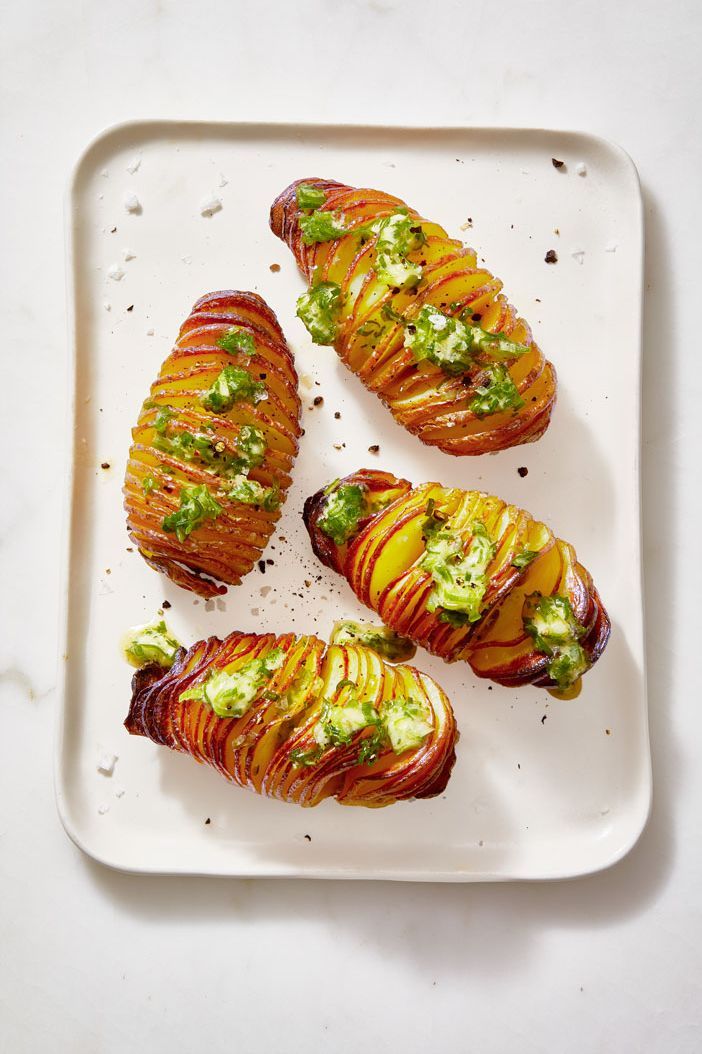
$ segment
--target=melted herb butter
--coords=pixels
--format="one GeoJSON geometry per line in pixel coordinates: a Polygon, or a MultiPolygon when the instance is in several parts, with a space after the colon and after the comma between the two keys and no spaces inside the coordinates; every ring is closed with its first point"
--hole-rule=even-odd
{"type": "Polygon", "coordinates": [[[510,409],[516,412],[524,406],[524,402],[504,365],[497,363],[488,367],[485,371],[486,376],[484,382],[476,390],[476,395],[469,403],[469,408],[476,416],[480,418],[510,409]]]}
{"type": "Polygon", "coordinates": [[[343,217],[331,211],[320,211],[316,210],[308,214],[300,216],[299,223],[302,234],[302,240],[305,245],[310,245],[335,240],[342,237],[347,233],[347,229],[343,224],[343,217]]]}
{"type": "Polygon", "coordinates": [[[440,520],[435,514],[433,502],[429,502],[423,528],[427,551],[421,560],[421,566],[430,573],[433,581],[433,588],[427,603],[428,611],[442,610],[440,619],[454,625],[478,621],[481,617],[481,606],[489,582],[487,569],[495,554],[495,546],[491,540],[484,524],[480,521],[475,521],[470,525],[471,539],[467,549],[464,548],[464,538],[452,531],[449,522],[440,520]]]}
{"type": "Polygon", "coordinates": [[[367,701],[360,701],[353,685],[348,682],[341,682],[337,690],[347,683],[352,689],[343,705],[324,700],[311,734],[316,746],[306,749],[298,749],[291,752],[291,761],[297,766],[315,765],[328,749],[349,746],[355,739],[358,744],[357,764],[371,764],[389,746],[396,755],[421,746],[433,729],[432,715],[428,706],[408,697],[398,697],[382,701],[379,708],[367,701]],[[358,736],[369,729],[370,735],[358,736]]]}
{"type": "Polygon", "coordinates": [[[302,183],[297,186],[295,191],[297,205],[304,210],[312,210],[317,209],[325,203],[326,199],[326,193],[310,184],[302,183]]]}
{"type": "Polygon", "coordinates": [[[239,326],[233,326],[227,330],[225,334],[216,341],[217,345],[231,355],[242,354],[249,356],[255,354],[255,341],[252,333],[245,329],[239,326]]]}
{"type": "Polygon", "coordinates": [[[341,309],[341,293],[340,286],[333,282],[319,282],[298,298],[296,312],[310,334],[314,343],[322,345],[331,345],[338,335],[338,325],[341,309]]]}
{"type": "Polygon", "coordinates": [[[235,440],[238,454],[233,456],[227,454],[225,444],[212,436],[199,433],[195,434],[185,431],[173,435],[157,434],[154,439],[155,448],[188,462],[197,461],[224,477],[246,473],[252,468],[260,466],[264,460],[267,447],[265,437],[262,431],[252,425],[243,425],[235,440]]]}
{"type": "Polygon", "coordinates": [[[169,630],[164,619],[158,619],[151,623],[131,628],[125,636],[122,642],[122,648],[124,656],[131,665],[139,668],[154,663],[166,668],[171,667],[180,648],[181,644],[169,630]]]}
{"type": "Polygon", "coordinates": [[[380,281],[392,287],[403,288],[416,285],[422,277],[422,268],[419,263],[407,261],[408,254],[419,249],[426,241],[421,226],[404,213],[398,212],[378,222],[373,226],[377,234],[375,249],[377,254],[374,266],[375,273],[380,281]]]}
{"type": "Polygon", "coordinates": [[[213,670],[203,682],[184,692],[179,697],[180,701],[196,700],[205,703],[220,717],[241,717],[248,711],[257,695],[273,674],[284,662],[284,652],[280,649],[273,649],[265,656],[252,660],[233,672],[229,672],[226,668],[213,670]]]}
{"type": "Polygon", "coordinates": [[[336,480],[327,490],[324,509],[318,520],[318,527],[338,545],[344,544],[355,531],[365,511],[365,491],[360,485],[339,485],[336,480]]]}
{"type": "Polygon", "coordinates": [[[388,627],[371,623],[360,622],[349,620],[335,622],[330,639],[330,643],[339,645],[350,644],[356,644],[371,648],[387,661],[394,662],[407,661],[413,657],[416,652],[416,647],[413,642],[397,634],[388,627]]]}
{"type": "Polygon", "coordinates": [[[544,596],[536,591],[525,598],[522,614],[525,630],[533,638],[536,649],[551,657],[548,668],[549,675],[560,689],[567,689],[576,682],[589,667],[588,657],[578,640],[586,633],[584,627],[576,620],[569,598],[563,595],[544,596]]]}
{"type": "Polygon", "coordinates": [[[402,318],[405,325],[405,346],[411,350],[417,361],[429,360],[448,374],[455,375],[466,372],[478,361],[519,357],[528,351],[528,347],[512,341],[500,334],[492,334],[478,326],[468,324],[460,318],[450,316],[431,306],[425,304],[415,317],[408,321],[402,318]]]}
{"type": "Polygon", "coordinates": [[[395,754],[400,754],[407,750],[419,747],[433,730],[432,714],[428,706],[410,698],[401,697],[388,700],[380,705],[381,720],[395,754]]]}
{"type": "Polygon", "coordinates": [[[207,520],[214,520],[222,513],[223,509],[213,496],[205,484],[196,486],[183,487],[180,492],[180,506],[177,511],[165,517],[162,523],[164,531],[176,534],[178,541],[182,542],[195,530],[207,520]]]}
{"type": "Polygon", "coordinates": [[[230,499],[241,503],[260,507],[267,511],[275,511],[279,506],[281,501],[279,488],[277,486],[266,488],[259,483],[250,479],[244,474],[235,477],[227,494],[230,499]]]}
{"type": "Polygon", "coordinates": [[[203,396],[201,402],[206,409],[216,413],[227,413],[235,403],[245,401],[256,403],[266,398],[266,388],[264,383],[255,381],[249,372],[239,367],[233,366],[226,366],[220,373],[210,388],[203,396]]]}

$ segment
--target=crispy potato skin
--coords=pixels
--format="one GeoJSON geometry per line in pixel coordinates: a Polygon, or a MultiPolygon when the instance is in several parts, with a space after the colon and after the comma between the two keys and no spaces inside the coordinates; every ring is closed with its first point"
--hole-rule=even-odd
{"type": "Polygon", "coordinates": [[[184,588],[207,598],[227,592],[225,584],[238,584],[260,556],[281,513],[236,502],[221,496],[222,481],[213,469],[196,459],[188,461],[157,449],[155,423],[160,408],[166,406],[175,413],[168,426],[169,434],[205,432],[221,445],[224,455],[237,455],[236,440],[242,425],[254,425],[266,435],[267,449],[263,463],[250,471],[250,478],[267,487],[278,484],[282,500],[291,482],[290,471],[298,449],[300,405],[297,376],[292,356],[273,311],[257,293],[225,290],[200,297],[180,330],[175,346],[163,365],[140,412],[133,434],[123,490],[129,535],[148,564],[184,588]],[[257,403],[239,402],[221,416],[205,410],[200,399],[226,365],[246,368],[257,381],[265,376],[267,399],[257,403]],[[164,518],[178,509],[181,487],[206,484],[225,509],[215,520],[207,520],[182,542],[162,528],[164,518]],[[227,353],[216,342],[233,326],[240,327],[253,337],[256,351],[252,357],[227,353]],[[151,476],[157,487],[146,494],[144,483],[151,476]]]}
{"type": "Polygon", "coordinates": [[[131,706],[125,724],[129,734],[145,736],[156,743],[190,755],[198,762],[209,764],[229,781],[258,793],[303,806],[313,806],[332,796],[342,804],[380,807],[402,800],[431,797],[444,792],[454,763],[458,734],[451,706],[443,691],[430,677],[407,665],[390,666],[368,647],[327,645],[316,637],[257,635],[234,632],[223,640],[213,637],[181,650],[171,671],[152,665],[139,670],[133,677],[131,706]],[[294,765],[292,752],[314,749],[313,729],[323,700],[338,701],[343,690],[336,687],[344,678],[356,682],[360,699],[376,704],[391,697],[409,696],[428,705],[434,716],[434,727],[420,747],[395,756],[388,745],[371,765],[357,763],[359,746],[368,730],[358,731],[347,746],[329,747],[314,765],[294,765]],[[284,663],[259,692],[250,709],[240,718],[220,718],[205,704],[195,700],[179,701],[183,691],[206,678],[213,668],[235,670],[276,648],[284,651],[284,663]],[[286,701],[291,690],[296,692],[294,704],[286,701]]]}
{"type": "Polygon", "coordinates": [[[328,179],[310,178],[294,181],[273,203],[270,214],[271,230],[290,247],[306,281],[337,281],[346,297],[336,348],[341,360],[385,403],[399,423],[426,443],[453,455],[479,455],[538,440],[548,426],[556,397],[556,372],[533,340],[530,328],[501,293],[502,283],[478,262],[476,253],[448,235],[442,227],[426,220],[395,197],[376,190],[353,188],[328,179]],[[417,363],[410,350],[404,347],[403,325],[382,315],[386,306],[410,319],[425,303],[455,316],[468,308],[485,329],[529,346],[529,351],[507,367],[525,406],[480,418],[467,407],[482,381],[481,371],[452,378],[430,362],[417,363]],[[355,229],[403,208],[422,226],[428,241],[409,258],[424,265],[424,281],[417,292],[390,289],[377,279],[373,270],[375,254],[373,237],[363,245],[354,233],[334,241],[305,246],[301,234],[295,188],[301,183],[310,184],[327,194],[323,209],[343,214],[345,226],[355,229]]]}
{"type": "Polygon", "coordinates": [[[507,686],[535,685],[556,688],[548,673],[549,657],[537,650],[522,624],[523,598],[531,593],[568,595],[576,620],[586,628],[581,642],[591,665],[603,652],[610,634],[610,621],[589,573],[578,561],[573,547],[560,539],[527,512],[481,492],[445,488],[434,482],[416,487],[387,473],[363,469],[344,478],[341,484],[361,484],[377,504],[385,488],[388,505],[361,520],[357,531],[346,545],[338,546],[317,525],[325,504],[323,489],[306,500],[303,516],[314,551],[321,561],[345,577],[359,600],[378,613],[387,626],[449,662],[466,659],[476,675],[507,686]],[[429,498],[452,515],[452,524],[481,519],[497,549],[488,571],[489,582],[480,621],[454,628],[426,607],[433,586],[430,574],[418,565],[425,550],[421,529],[429,498]],[[539,553],[523,570],[512,566],[513,558],[526,548],[539,553]]]}

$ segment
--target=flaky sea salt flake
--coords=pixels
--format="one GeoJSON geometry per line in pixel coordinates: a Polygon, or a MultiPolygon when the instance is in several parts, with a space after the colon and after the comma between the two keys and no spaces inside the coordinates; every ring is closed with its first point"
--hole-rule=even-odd
{"type": "Polygon", "coordinates": [[[118,759],[118,755],[108,751],[103,750],[99,754],[97,762],[97,771],[106,776],[112,776],[116,763],[118,759]]]}

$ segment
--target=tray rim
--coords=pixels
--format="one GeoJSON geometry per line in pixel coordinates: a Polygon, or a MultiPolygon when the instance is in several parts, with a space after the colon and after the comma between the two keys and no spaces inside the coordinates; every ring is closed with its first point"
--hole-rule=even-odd
{"type": "Polygon", "coordinates": [[[643,310],[645,246],[644,212],[639,173],[629,153],[615,141],[585,130],[512,125],[416,125],[379,123],[196,119],[148,117],[122,120],[103,127],[88,142],[74,162],[65,187],[63,204],[66,259],[65,275],[67,335],[65,436],[69,437],[63,480],[65,492],[61,530],[59,597],[57,705],[54,728],[53,777],[57,815],[71,842],[91,859],[112,870],[134,875],[228,878],[272,878],[459,883],[514,882],[552,882],[573,879],[609,870],[627,856],[638,843],[651,815],[653,789],[645,639],[646,611],[642,540],[643,528],[641,495],[643,310]],[[75,249],[77,186],[93,151],[114,136],[163,129],[204,130],[208,128],[245,134],[260,131],[273,135],[295,133],[407,134],[412,135],[481,134],[566,136],[611,150],[630,172],[635,205],[638,261],[636,280],[637,352],[634,357],[637,378],[635,505],[638,521],[636,555],[641,603],[642,653],[641,685],[642,701],[642,744],[645,756],[641,775],[642,809],[617,849],[588,867],[566,868],[543,875],[461,869],[432,871],[407,868],[401,870],[262,863],[255,868],[203,869],[173,866],[166,868],[124,862],[87,844],[69,810],[65,788],[66,719],[68,702],[68,656],[70,608],[71,552],[75,495],[75,426],[77,375],[77,263],[75,249]]]}

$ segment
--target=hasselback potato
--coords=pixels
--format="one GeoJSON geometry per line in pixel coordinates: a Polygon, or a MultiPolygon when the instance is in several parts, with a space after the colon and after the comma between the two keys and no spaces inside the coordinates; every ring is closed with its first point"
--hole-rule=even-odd
{"type": "Polygon", "coordinates": [[[478,455],[537,440],[548,426],[556,395],[556,373],[533,340],[530,328],[501,293],[502,283],[477,261],[476,253],[448,235],[440,225],[424,219],[400,199],[376,190],[358,189],[329,180],[314,178],[296,181],[280,194],[271,208],[270,223],[273,232],[289,245],[310,288],[298,301],[298,313],[317,344],[333,344],[341,359],[387,406],[399,422],[426,443],[456,455],[478,455]]]}
{"type": "Polygon", "coordinates": [[[475,674],[505,685],[535,684],[576,695],[582,674],[599,658],[608,640],[611,624],[588,571],[578,562],[574,548],[525,511],[485,493],[446,488],[434,482],[415,487],[385,472],[361,470],[316,493],[305,503],[304,518],[316,554],[326,564],[346,577],[357,597],[376,612],[391,629],[449,661],[468,660],[475,674]]]}
{"type": "Polygon", "coordinates": [[[152,661],[134,674],[127,730],[211,765],[230,781],[266,795],[310,807],[331,796],[346,805],[383,806],[400,800],[435,796],[444,790],[454,762],[457,733],[453,714],[446,695],[430,677],[407,665],[388,666],[371,648],[327,644],[313,636],[231,633],[224,641],[214,637],[178,651],[168,672],[152,661]]]}
{"type": "Polygon", "coordinates": [[[180,585],[206,598],[227,592],[225,584],[237,584],[252,567],[266,545],[279,515],[279,507],[290,483],[290,470],[298,449],[300,404],[293,358],[273,312],[259,295],[250,292],[224,291],[204,295],[195,304],[141,409],[129,455],[124,490],[129,534],[148,564],[180,585]]]}

